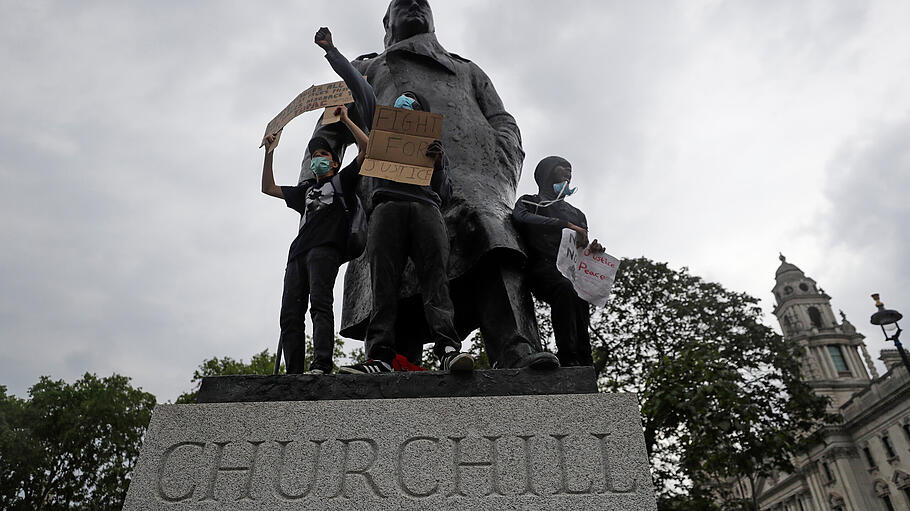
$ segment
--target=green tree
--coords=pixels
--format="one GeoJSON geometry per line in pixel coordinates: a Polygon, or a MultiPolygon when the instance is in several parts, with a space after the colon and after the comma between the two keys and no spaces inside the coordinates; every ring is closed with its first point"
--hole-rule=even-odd
{"type": "MultiPolygon", "coordinates": [[[[198,392],[203,378],[211,376],[244,375],[270,375],[274,373],[276,355],[267,349],[253,355],[248,363],[228,357],[205,359],[194,372],[190,381],[194,384],[194,390],[181,394],[174,403],[181,404],[195,403],[198,392]]],[[[344,340],[336,336],[333,357],[334,363],[348,356],[344,350],[344,340]]],[[[313,346],[309,336],[306,342],[306,366],[309,367],[313,359],[313,346]]],[[[279,374],[285,374],[285,367],[283,361],[279,368],[279,374]]],[[[333,369],[338,370],[337,363],[333,369]]]]}
{"type": "MultiPolygon", "coordinates": [[[[731,495],[720,490],[736,483],[754,492],[756,480],[776,470],[792,470],[791,457],[815,439],[810,435],[823,421],[833,419],[825,414],[827,400],[814,394],[800,376],[801,347],[787,341],[762,323],[762,312],[755,297],[734,292],[690,274],[686,268],[674,270],[663,264],[643,258],[622,261],[607,308],[594,310],[590,328],[599,387],[606,392],[637,392],[641,403],[644,435],[661,509],[715,509],[716,499],[734,505],[731,495]]],[[[545,307],[538,307],[538,313],[550,317],[545,307]]]]}
{"type": "Polygon", "coordinates": [[[0,386],[0,509],[54,510],[78,508],[104,510],[121,508],[129,483],[129,476],[137,460],[142,439],[156,401],[153,395],[132,387],[129,378],[117,374],[103,379],[88,373],[71,385],[43,377],[29,391],[29,400],[7,395],[5,386],[0,386]]]}

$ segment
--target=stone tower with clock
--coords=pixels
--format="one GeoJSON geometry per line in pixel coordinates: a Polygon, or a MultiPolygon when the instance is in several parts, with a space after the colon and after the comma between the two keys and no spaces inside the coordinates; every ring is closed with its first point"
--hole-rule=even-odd
{"type": "Polygon", "coordinates": [[[781,264],[776,272],[776,283],[772,291],[777,301],[774,312],[778,319],[785,338],[797,343],[805,350],[802,365],[803,377],[812,386],[816,393],[830,397],[832,410],[837,409],[859,391],[868,387],[871,381],[865,365],[877,376],[872,360],[867,351],[863,338],[841,312],[840,323],[830,304],[831,297],[818,287],[815,281],[781,255],[781,264]]]}

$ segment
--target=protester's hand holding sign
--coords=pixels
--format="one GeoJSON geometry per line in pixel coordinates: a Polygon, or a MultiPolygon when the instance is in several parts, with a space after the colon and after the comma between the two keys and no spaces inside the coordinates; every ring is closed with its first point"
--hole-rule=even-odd
{"type": "MultiPolygon", "coordinates": [[[[587,243],[579,244],[582,234],[575,230],[564,229],[556,264],[560,272],[573,283],[574,288],[579,297],[599,307],[603,307],[607,302],[620,261],[616,258],[605,253],[604,249],[596,240],[586,247],[587,243]]],[[[588,234],[584,231],[584,238],[588,234]]]]}
{"type": "Polygon", "coordinates": [[[441,162],[444,151],[440,140],[435,140],[427,147],[426,155],[434,159],[435,164],[437,165],[441,162]]]}
{"type": "Polygon", "coordinates": [[[344,121],[349,119],[348,114],[348,110],[346,106],[340,105],[341,106],[336,106],[333,112],[333,115],[338,116],[340,120],[344,121]]]}
{"type": "Polygon", "coordinates": [[[277,132],[277,133],[265,136],[264,146],[265,144],[265,150],[267,154],[272,153],[277,146],[283,129],[277,132]]]}

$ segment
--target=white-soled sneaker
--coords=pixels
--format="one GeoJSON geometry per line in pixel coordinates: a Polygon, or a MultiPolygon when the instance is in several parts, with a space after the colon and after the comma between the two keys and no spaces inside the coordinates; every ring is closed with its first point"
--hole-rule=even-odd
{"type": "Polygon", "coordinates": [[[339,369],[339,373],[346,374],[369,374],[388,373],[393,371],[392,367],[382,361],[372,359],[365,362],[349,366],[344,366],[339,369]]]}
{"type": "Polygon", "coordinates": [[[473,371],[475,364],[473,357],[467,353],[460,353],[456,351],[449,351],[442,356],[441,363],[442,369],[455,372],[468,372],[473,371]]]}

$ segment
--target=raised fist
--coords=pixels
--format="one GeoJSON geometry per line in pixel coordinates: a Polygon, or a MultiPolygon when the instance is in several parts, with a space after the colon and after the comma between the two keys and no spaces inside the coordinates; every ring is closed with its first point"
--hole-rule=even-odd
{"type": "Polygon", "coordinates": [[[326,27],[321,27],[316,33],[314,39],[315,44],[316,44],[327,51],[334,47],[332,37],[330,30],[326,27]]]}

